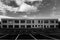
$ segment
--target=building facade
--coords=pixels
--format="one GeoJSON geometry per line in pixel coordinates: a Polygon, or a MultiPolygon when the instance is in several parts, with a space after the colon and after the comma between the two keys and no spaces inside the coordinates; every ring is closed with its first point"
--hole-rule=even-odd
{"type": "Polygon", "coordinates": [[[50,28],[57,28],[58,24],[58,19],[1,19],[1,23],[0,24],[1,24],[1,28],[13,29],[17,29],[26,28],[24,29],[33,28],[43,28],[41,29],[50,28]]]}

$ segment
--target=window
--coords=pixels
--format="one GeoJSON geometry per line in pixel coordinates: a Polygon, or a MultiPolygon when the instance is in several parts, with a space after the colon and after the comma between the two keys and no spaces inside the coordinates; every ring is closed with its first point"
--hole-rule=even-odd
{"type": "Polygon", "coordinates": [[[38,20],[38,23],[40,23],[40,20],[38,20]]]}
{"type": "Polygon", "coordinates": [[[40,27],[40,25],[37,26],[40,27]]]}
{"type": "Polygon", "coordinates": [[[32,23],[34,23],[34,20],[32,20],[32,23]]]}
{"type": "Polygon", "coordinates": [[[58,25],[55,26],[58,27],[58,25]]]}
{"type": "Polygon", "coordinates": [[[8,20],[9,23],[13,23],[13,20],[8,20]]]}
{"type": "Polygon", "coordinates": [[[15,23],[19,23],[19,20],[15,20],[15,23]]]}
{"type": "Polygon", "coordinates": [[[21,28],[25,28],[25,25],[21,25],[21,28]]]}
{"type": "Polygon", "coordinates": [[[27,28],[31,28],[31,25],[26,25],[27,28]]]}
{"type": "Polygon", "coordinates": [[[13,28],[13,25],[9,25],[9,28],[13,28]]]}
{"type": "Polygon", "coordinates": [[[47,25],[46,28],[49,28],[49,25],[47,25]]]}
{"type": "Polygon", "coordinates": [[[50,25],[50,28],[54,28],[54,25],[50,25]]]}
{"type": "Polygon", "coordinates": [[[7,23],[7,20],[2,20],[2,23],[7,23]]]}
{"type": "Polygon", "coordinates": [[[7,25],[2,25],[3,28],[7,28],[7,25]]]}
{"type": "Polygon", "coordinates": [[[43,27],[43,25],[40,26],[43,27]]]}
{"type": "Polygon", "coordinates": [[[54,20],[50,20],[50,23],[54,23],[54,20]]]}
{"type": "Polygon", "coordinates": [[[31,26],[34,27],[34,25],[31,26]]]}
{"type": "Polygon", "coordinates": [[[13,27],[18,28],[19,28],[19,25],[16,25],[13,27]]]}
{"type": "Polygon", "coordinates": [[[21,23],[25,23],[25,20],[21,20],[21,23]]]}
{"type": "Polygon", "coordinates": [[[43,20],[41,20],[41,23],[43,23],[43,20]]]}
{"type": "Polygon", "coordinates": [[[56,23],[58,23],[58,20],[56,20],[56,23]]]}
{"type": "Polygon", "coordinates": [[[46,25],[44,25],[44,28],[46,28],[46,25]]]}
{"type": "Polygon", "coordinates": [[[31,20],[27,20],[27,23],[31,23],[31,20]]]}
{"type": "Polygon", "coordinates": [[[57,28],[60,26],[56,25],[57,28]]]}
{"type": "Polygon", "coordinates": [[[37,25],[34,26],[37,27],[37,25]]]}
{"type": "Polygon", "coordinates": [[[43,25],[41,25],[41,28],[43,28],[43,25]]]}
{"type": "Polygon", "coordinates": [[[48,20],[44,20],[44,23],[48,23],[49,21],[48,20]]]}

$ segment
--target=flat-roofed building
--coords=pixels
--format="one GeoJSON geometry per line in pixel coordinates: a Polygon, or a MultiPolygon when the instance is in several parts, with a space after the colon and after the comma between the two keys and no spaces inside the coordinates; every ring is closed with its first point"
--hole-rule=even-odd
{"type": "Polygon", "coordinates": [[[19,28],[17,29],[24,28],[44,28],[42,29],[47,28],[57,28],[58,23],[58,19],[1,19],[1,23],[2,27],[0,28],[16,28],[14,29],[19,28]]]}

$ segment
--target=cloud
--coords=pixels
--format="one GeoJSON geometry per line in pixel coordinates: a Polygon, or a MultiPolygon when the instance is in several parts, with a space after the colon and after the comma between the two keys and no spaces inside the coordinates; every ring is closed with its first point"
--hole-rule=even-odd
{"type": "MultiPolygon", "coordinates": [[[[51,5],[47,7],[44,7],[44,8],[42,7],[42,8],[40,8],[40,12],[39,12],[40,14],[37,13],[36,14],[38,14],[37,17],[35,16],[33,17],[33,16],[30,16],[30,17],[23,17],[23,18],[58,18],[60,20],[60,9],[59,8],[60,8],[60,5],[59,8],[56,8],[57,9],[57,12],[54,15],[52,15],[53,13],[52,13],[52,9],[50,8],[53,7],[51,5]],[[50,14],[51,14],[51,17],[50,14]],[[50,7],[51,6],[51,7],[50,7]],[[50,9],[51,9],[51,10],[50,9]],[[57,15],[56,15],[57,14],[57,15]]],[[[36,6],[35,9],[34,9],[34,7],[31,8],[32,7],[24,3],[22,4],[21,8],[19,7],[19,9],[18,12],[20,11],[22,11],[22,12],[25,11],[25,12],[28,12],[33,9],[33,10],[36,10],[36,6]],[[27,9],[29,9],[28,11],[27,9]],[[24,8],[24,9],[23,9],[24,8]]],[[[8,13],[9,15],[6,16],[3,16],[3,13],[0,13],[1,15],[0,15],[0,20],[1,18],[15,18],[15,17],[11,17],[11,14],[12,16],[14,15],[14,16],[19,15],[17,18],[21,18],[19,17],[20,15],[23,14],[23,13],[20,14],[20,13],[18,14],[17,12],[16,15],[12,13],[8,13]]],[[[17,10],[17,8],[11,8],[11,7],[7,7],[7,9],[11,11],[17,10]]],[[[3,5],[0,3],[0,8],[3,5]]],[[[5,10],[3,9],[4,7],[3,6],[1,10],[5,10]]],[[[35,15],[35,13],[33,13],[35,15]]],[[[58,4],[58,1],[57,4],[58,4]]],[[[42,0],[41,0],[42,1],[42,0]]],[[[5,12],[4,12],[5,13],[5,12]]],[[[24,13],[25,14],[25,13],[24,13]]],[[[27,15],[27,14],[26,14],[27,15]]]]}

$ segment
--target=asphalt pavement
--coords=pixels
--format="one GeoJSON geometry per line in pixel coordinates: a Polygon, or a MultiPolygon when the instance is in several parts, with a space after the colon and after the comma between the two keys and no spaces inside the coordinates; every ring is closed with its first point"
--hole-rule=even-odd
{"type": "Polygon", "coordinates": [[[41,34],[37,35],[31,35],[33,34],[25,35],[26,34],[20,35],[22,34],[12,35],[7,34],[3,35],[0,35],[0,39],[9,40],[14,40],[25,39],[31,39],[35,40],[42,39],[58,39],[54,36],[50,35],[49,36],[41,34]]]}

